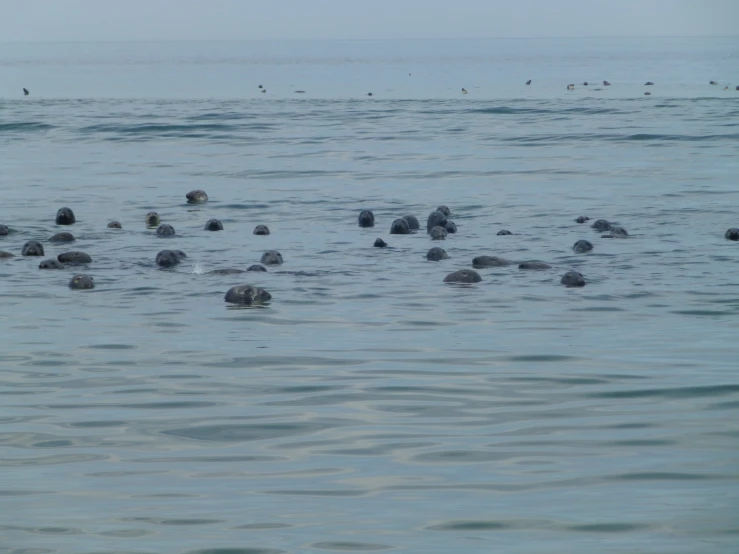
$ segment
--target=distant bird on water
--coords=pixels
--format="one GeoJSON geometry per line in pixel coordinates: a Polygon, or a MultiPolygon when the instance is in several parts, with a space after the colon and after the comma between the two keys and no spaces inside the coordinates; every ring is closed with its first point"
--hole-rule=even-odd
{"type": "Polygon", "coordinates": [[[259,85],[258,86],[259,89],[263,89],[263,87],[261,84],[259,85]]]}
{"type": "Polygon", "coordinates": [[[524,84],[529,85],[530,85],[532,81],[533,80],[529,80],[524,84]]]}
{"type": "Polygon", "coordinates": [[[575,86],[574,84],[568,84],[567,86],[567,90],[574,90],[575,86]]]}
{"type": "Polygon", "coordinates": [[[366,95],[369,96],[373,96],[373,93],[370,92],[366,95]]]}
{"type": "Polygon", "coordinates": [[[606,86],[610,86],[611,84],[611,83],[607,81],[603,81],[603,85],[606,86]]]}
{"type": "Polygon", "coordinates": [[[645,83],[645,86],[653,86],[654,84],[653,82],[649,81],[645,83]]]}
{"type": "Polygon", "coordinates": [[[709,84],[712,85],[718,85],[718,82],[711,80],[709,84]]]}
{"type": "Polygon", "coordinates": [[[266,89],[262,88],[264,89],[261,89],[262,94],[263,93],[266,93],[266,89]]]}
{"type": "Polygon", "coordinates": [[[464,88],[461,89],[462,94],[468,94],[468,91],[464,88]]]}
{"type": "Polygon", "coordinates": [[[584,83],[583,81],[583,86],[588,86],[588,82],[586,80],[584,83]]]}
{"type": "Polygon", "coordinates": [[[27,96],[30,94],[28,90],[25,88],[23,88],[24,95],[27,96]]]}

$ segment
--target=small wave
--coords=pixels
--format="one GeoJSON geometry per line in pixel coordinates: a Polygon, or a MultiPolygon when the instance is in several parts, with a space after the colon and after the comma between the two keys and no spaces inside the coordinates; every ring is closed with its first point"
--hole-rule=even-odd
{"type": "Polygon", "coordinates": [[[15,122],[13,123],[0,123],[0,132],[11,131],[39,131],[50,130],[55,126],[39,122],[15,122]]]}

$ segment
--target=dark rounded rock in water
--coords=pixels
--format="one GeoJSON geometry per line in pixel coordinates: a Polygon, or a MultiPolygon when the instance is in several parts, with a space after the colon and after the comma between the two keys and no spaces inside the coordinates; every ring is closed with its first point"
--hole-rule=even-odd
{"type": "Polygon", "coordinates": [[[437,227],[432,228],[429,234],[432,240],[445,240],[448,234],[444,227],[437,226],[437,227]]]}
{"type": "Polygon", "coordinates": [[[4,225],[0,225],[0,236],[5,236],[9,235],[9,229],[8,227],[4,225]]]}
{"type": "Polygon", "coordinates": [[[62,207],[64,208],[59,209],[56,216],[56,225],[70,225],[74,224],[76,220],[74,215],[71,209],[66,207],[62,207]]]}
{"type": "Polygon", "coordinates": [[[226,302],[246,305],[259,304],[271,300],[271,295],[263,289],[247,285],[239,285],[228,290],[224,298],[226,302]]]}
{"type": "Polygon", "coordinates": [[[158,266],[163,267],[172,267],[180,263],[182,259],[187,257],[185,253],[179,250],[161,250],[157,255],[155,261],[158,266]]]}
{"type": "Polygon", "coordinates": [[[581,224],[586,222],[590,220],[590,218],[586,216],[580,216],[576,218],[575,222],[581,224]]]}
{"type": "Polygon", "coordinates": [[[383,239],[379,238],[374,242],[374,247],[382,248],[387,247],[387,244],[383,239]]]}
{"type": "Polygon", "coordinates": [[[358,225],[365,228],[374,226],[374,221],[375,219],[372,211],[368,210],[362,210],[358,217],[358,225]]]}
{"type": "Polygon", "coordinates": [[[478,273],[473,270],[465,269],[451,273],[444,278],[444,283],[476,283],[482,281],[481,277],[478,273]]]}
{"type": "Polygon", "coordinates": [[[401,218],[394,220],[391,226],[390,234],[410,234],[410,229],[408,223],[405,219],[401,218]]]}
{"type": "Polygon", "coordinates": [[[223,230],[223,225],[221,221],[217,219],[210,219],[206,224],[204,229],[210,231],[218,231],[223,230]]]}
{"type": "Polygon", "coordinates": [[[739,241],[739,228],[731,228],[726,231],[725,236],[726,239],[734,241],[739,241]]]}
{"type": "Polygon", "coordinates": [[[503,236],[512,235],[512,233],[508,230],[504,229],[497,232],[497,236],[503,236]]]}
{"type": "Polygon", "coordinates": [[[12,253],[4,251],[0,251],[0,259],[6,258],[10,258],[15,257],[12,253]]]}
{"type": "Polygon", "coordinates": [[[448,217],[452,214],[451,213],[450,208],[445,205],[442,205],[437,207],[436,211],[438,211],[448,217]]]}
{"type": "Polygon", "coordinates": [[[591,223],[591,228],[592,228],[598,231],[609,231],[611,228],[611,223],[608,221],[604,219],[597,219],[592,225],[591,223]]]}
{"type": "Polygon", "coordinates": [[[573,246],[573,251],[577,253],[584,253],[593,250],[593,244],[586,240],[578,240],[573,246]]]}
{"type": "Polygon", "coordinates": [[[42,261],[39,265],[39,269],[63,269],[66,267],[62,263],[55,259],[48,259],[42,261]]]}
{"type": "Polygon", "coordinates": [[[186,194],[187,201],[192,204],[197,203],[203,203],[208,201],[208,195],[202,190],[194,190],[186,194]]]}
{"type": "Polygon", "coordinates": [[[74,236],[70,233],[66,232],[62,232],[54,235],[48,240],[51,242],[72,242],[76,240],[74,236]]]}
{"type": "Polygon", "coordinates": [[[427,233],[430,233],[431,229],[438,226],[445,226],[447,222],[447,217],[440,211],[436,210],[429,215],[427,219],[427,233]]]}
{"type": "Polygon", "coordinates": [[[44,250],[42,245],[39,241],[32,240],[25,243],[22,249],[22,256],[44,256],[44,250]]]}
{"type": "Polygon", "coordinates": [[[254,236],[255,235],[263,236],[270,235],[270,231],[268,227],[265,225],[261,224],[256,226],[253,232],[254,236]]]}
{"type": "Polygon", "coordinates": [[[162,224],[157,227],[156,232],[157,236],[164,237],[170,237],[175,235],[175,230],[171,225],[167,224],[162,224]]]}
{"type": "Polygon", "coordinates": [[[499,267],[509,266],[512,262],[506,259],[494,256],[483,255],[476,257],[472,260],[472,265],[476,268],[499,267]]]}
{"type": "Polygon", "coordinates": [[[455,223],[451,220],[447,220],[447,222],[444,227],[445,230],[450,234],[454,234],[457,232],[457,228],[455,223]]]}
{"type": "Polygon", "coordinates": [[[69,288],[77,290],[90,289],[94,289],[94,282],[92,277],[88,275],[84,274],[78,274],[71,278],[68,284],[69,288]]]}
{"type": "Polygon", "coordinates": [[[283,262],[283,258],[280,252],[273,250],[269,250],[262,255],[260,262],[265,265],[281,265],[283,262]]]}
{"type": "Polygon", "coordinates": [[[585,286],[585,281],[581,273],[574,271],[569,271],[562,276],[560,283],[568,287],[581,287],[585,286]]]}
{"type": "Polygon", "coordinates": [[[116,220],[112,220],[114,221],[110,221],[107,225],[107,228],[116,229],[122,229],[122,226],[120,222],[116,220]]]}
{"type": "Polygon", "coordinates": [[[438,261],[449,258],[448,254],[442,248],[438,247],[432,247],[426,254],[426,259],[429,261],[438,261]]]}
{"type": "Polygon", "coordinates": [[[145,220],[148,227],[157,227],[161,222],[160,216],[155,212],[152,211],[147,213],[145,220]]]}
{"type": "Polygon", "coordinates": [[[418,230],[420,229],[420,225],[419,221],[415,216],[411,215],[406,215],[401,219],[405,219],[408,224],[410,230],[418,230]]]}
{"type": "Polygon", "coordinates": [[[57,256],[57,260],[62,263],[71,264],[82,264],[91,263],[92,261],[91,257],[87,253],[78,251],[72,251],[68,252],[62,253],[57,256]]]}
{"type": "Polygon", "coordinates": [[[254,264],[250,266],[249,266],[246,271],[251,272],[267,272],[267,269],[263,266],[258,264],[254,264]]]}
{"type": "Polygon", "coordinates": [[[534,270],[543,270],[550,269],[551,265],[543,262],[535,261],[522,262],[524,263],[519,264],[519,269],[534,270]]]}

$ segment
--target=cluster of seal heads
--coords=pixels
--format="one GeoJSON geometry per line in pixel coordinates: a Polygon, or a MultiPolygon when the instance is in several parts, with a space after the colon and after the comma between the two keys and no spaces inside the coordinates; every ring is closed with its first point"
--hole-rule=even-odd
{"type": "MultiPolygon", "coordinates": [[[[68,251],[60,254],[55,258],[42,260],[39,265],[39,269],[63,269],[67,266],[87,265],[93,262],[92,257],[84,251],[68,251]]],[[[246,285],[241,285],[230,290],[225,301],[251,305],[262,303],[271,299],[271,295],[262,289],[246,285]]],[[[188,257],[182,250],[168,249],[159,252],[154,261],[159,268],[173,268],[188,257]]],[[[162,222],[159,213],[152,211],[146,214],[145,221],[147,228],[156,228],[157,237],[173,237],[177,235],[172,225],[162,222]]],[[[69,288],[75,290],[88,290],[95,288],[93,276],[85,274],[76,274],[68,283],[69,288]]],[[[45,255],[43,244],[37,240],[29,240],[22,246],[21,255],[29,257],[41,257],[45,255]]],[[[71,226],[76,223],[75,215],[70,208],[64,207],[58,210],[55,220],[57,225],[71,226]]],[[[275,250],[269,250],[263,254],[261,261],[266,265],[279,265],[283,263],[282,254],[275,250]]],[[[263,264],[253,264],[245,270],[237,269],[217,270],[209,273],[226,274],[253,272],[267,272],[263,264]]],[[[47,240],[51,243],[62,244],[71,243],[76,240],[73,234],[67,231],[56,233],[47,240]]],[[[195,190],[185,195],[189,204],[201,204],[208,201],[208,195],[202,190],[195,190]]],[[[212,231],[223,230],[223,223],[217,219],[210,219],[205,226],[205,230],[212,231]]],[[[265,225],[257,225],[254,231],[254,235],[270,235],[269,228],[265,225]]],[[[0,224],[0,237],[11,235],[12,230],[5,225],[0,224]]],[[[121,222],[114,220],[107,224],[108,229],[122,229],[121,222]]],[[[13,258],[14,254],[0,250],[0,258],[13,258]]]]}
{"type": "MultiPolygon", "coordinates": [[[[449,219],[451,212],[447,206],[439,206],[436,210],[432,211],[427,218],[427,232],[432,240],[444,240],[449,234],[457,232],[456,224],[449,219]]],[[[444,283],[473,284],[483,281],[481,275],[472,269],[462,269],[449,274],[444,279],[444,283]]],[[[513,265],[512,261],[496,256],[481,255],[472,259],[472,268],[479,269],[505,267],[513,265]]],[[[390,234],[408,234],[419,228],[418,219],[410,214],[392,221],[390,234]]],[[[522,270],[541,271],[552,269],[552,265],[539,261],[523,261],[517,267],[522,270]]],[[[436,262],[449,259],[447,252],[439,247],[431,247],[426,254],[426,260],[436,262]]],[[[359,215],[358,222],[360,227],[369,227],[374,226],[375,220],[374,214],[369,210],[362,210],[359,215]]],[[[561,283],[567,286],[584,286],[585,281],[580,274],[580,281],[573,279],[571,273],[577,272],[569,272],[562,278],[561,283]]],[[[585,252],[592,249],[592,244],[587,241],[577,241],[575,250],[585,252]]],[[[376,238],[374,247],[387,247],[387,243],[381,238],[376,238]]],[[[497,236],[510,236],[512,232],[505,228],[497,232],[497,236]]],[[[580,223],[590,220],[585,216],[581,216],[576,220],[580,223]]],[[[612,230],[613,226],[608,224],[607,228],[612,230]]]]}

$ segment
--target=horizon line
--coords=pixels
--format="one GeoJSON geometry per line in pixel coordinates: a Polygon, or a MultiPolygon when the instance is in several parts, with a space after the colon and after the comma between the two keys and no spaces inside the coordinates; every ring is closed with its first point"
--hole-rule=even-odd
{"type": "Polygon", "coordinates": [[[104,40],[0,40],[0,44],[78,44],[101,43],[105,44],[128,43],[244,43],[267,42],[409,42],[432,41],[463,41],[486,40],[557,40],[628,39],[706,39],[739,38],[739,34],[727,35],[613,35],[599,36],[562,36],[480,37],[437,37],[415,38],[270,38],[248,39],[126,39],[104,40]]]}

